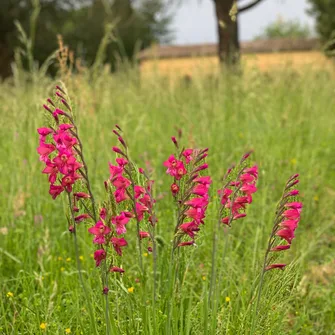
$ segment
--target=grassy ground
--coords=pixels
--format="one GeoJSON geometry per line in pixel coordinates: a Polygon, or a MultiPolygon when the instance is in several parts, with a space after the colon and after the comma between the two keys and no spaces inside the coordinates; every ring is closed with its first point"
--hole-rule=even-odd
{"type": "MultiPolygon", "coordinates": [[[[125,253],[124,264],[127,272],[113,288],[110,297],[112,323],[115,334],[249,334],[252,317],[253,296],[274,214],[275,207],[287,177],[296,172],[301,174],[301,190],[304,206],[303,216],[291,250],[280,257],[291,264],[283,271],[271,271],[266,277],[260,312],[257,316],[256,334],[334,334],[335,314],[335,228],[334,218],[335,192],[335,119],[334,115],[335,85],[330,76],[324,73],[298,74],[289,71],[270,75],[248,74],[242,79],[230,78],[219,81],[204,79],[169,87],[166,83],[156,80],[140,82],[130,73],[114,77],[103,74],[93,81],[83,75],[66,82],[77,109],[77,117],[96,197],[103,199],[103,180],[108,179],[108,162],[116,158],[111,148],[116,142],[111,131],[115,123],[121,125],[127,135],[132,157],[141,165],[148,161],[154,169],[153,176],[156,181],[157,208],[159,221],[158,232],[165,244],[160,248],[159,272],[161,276],[158,301],[153,307],[151,291],[152,264],[150,255],[144,257],[149,284],[136,283],[137,269],[133,264],[134,248],[130,245],[125,253]],[[166,176],[162,162],[174,151],[169,136],[176,134],[177,127],[183,129],[183,141],[186,146],[209,147],[209,170],[215,182],[211,192],[213,196],[227,167],[249,149],[254,149],[253,159],[260,167],[259,189],[244,221],[237,222],[230,232],[227,252],[221,266],[220,289],[217,293],[218,310],[212,313],[207,303],[207,295],[210,276],[212,230],[215,224],[215,206],[210,207],[208,217],[197,241],[198,247],[185,249],[181,266],[182,284],[177,295],[169,296],[167,277],[169,242],[173,237],[174,215],[169,188],[170,178],[166,176]],[[171,317],[167,313],[167,306],[171,306],[171,317]]],[[[36,128],[45,125],[41,103],[51,93],[54,83],[43,77],[28,83],[21,80],[1,84],[0,97],[0,334],[95,334],[87,311],[90,303],[93,307],[97,333],[104,334],[104,314],[99,275],[93,262],[91,239],[84,224],[79,229],[81,261],[91,298],[86,299],[78,282],[72,241],[63,212],[66,207],[65,197],[53,201],[48,194],[48,185],[36,152],[38,141],[36,128]]],[[[225,241],[219,240],[219,253],[223,252],[225,241]]]]}

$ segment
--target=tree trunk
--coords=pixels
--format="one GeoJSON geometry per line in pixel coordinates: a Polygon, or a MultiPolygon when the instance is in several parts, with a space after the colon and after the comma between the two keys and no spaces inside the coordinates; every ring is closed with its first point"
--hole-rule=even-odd
{"type": "Polygon", "coordinates": [[[240,49],[238,31],[237,12],[233,21],[230,12],[234,4],[235,0],[214,0],[217,19],[218,42],[218,52],[220,63],[229,67],[233,67],[235,65],[239,63],[240,49]]]}

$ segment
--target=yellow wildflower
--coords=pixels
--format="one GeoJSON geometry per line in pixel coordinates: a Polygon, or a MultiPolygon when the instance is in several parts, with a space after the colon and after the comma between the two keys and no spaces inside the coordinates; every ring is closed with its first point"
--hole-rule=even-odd
{"type": "Polygon", "coordinates": [[[45,330],[47,325],[47,324],[43,322],[43,323],[40,324],[40,329],[45,330]]]}
{"type": "Polygon", "coordinates": [[[85,258],[81,255],[80,254],[79,258],[82,262],[84,259],[85,258]]]}
{"type": "Polygon", "coordinates": [[[202,280],[205,281],[206,280],[206,276],[202,276],[202,280]]]}
{"type": "Polygon", "coordinates": [[[72,261],[71,260],[71,258],[69,257],[65,260],[68,262],[72,261]]]}
{"type": "Polygon", "coordinates": [[[71,329],[70,328],[66,328],[65,331],[66,334],[70,334],[71,333],[71,329]]]}
{"type": "Polygon", "coordinates": [[[15,295],[13,293],[9,291],[7,294],[8,299],[9,298],[11,298],[15,295]]]}
{"type": "Polygon", "coordinates": [[[62,261],[63,259],[60,255],[58,258],[58,261],[62,261]]]}
{"type": "Polygon", "coordinates": [[[131,293],[135,292],[134,291],[134,287],[130,287],[129,289],[128,287],[128,292],[131,293]]]}
{"type": "Polygon", "coordinates": [[[291,165],[294,166],[297,164],[297,159],[296,158],[292,158],[291,161],[291,165]]]}
{"type": "Polygon", "coordinates": [[[143,256],[146,257],[148,256],[148,253],[143,253],[143,256]]]}
{"type": "Polygon", "coordinates": [[[231,298],[227,296],[225,299],[226,302],[229,303],[231,299],[229,299],[231,298]]]}
{"type": "Polygon", "coordinates": [[[60,271],[61,270],[62,273],[65,269],[64,267],[61,267],[60,271]]]}

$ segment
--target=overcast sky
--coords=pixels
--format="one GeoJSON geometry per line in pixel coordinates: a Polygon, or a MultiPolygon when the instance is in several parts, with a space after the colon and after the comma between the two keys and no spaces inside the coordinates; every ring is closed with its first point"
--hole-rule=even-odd
{"type": "MultiPolygon", "coordinates": [[[[173,44],[191,44],[213,42],[217,41],[215,17],[214,12],[213,0],[187,0],[177,9],[173,24],[174,35],[175,37],[173,44]]],[[[240,40],[245,41],[250,40],[261,33],[264,27],[275,20],[279,17],[286,19],[294,19],[298,20],[302,23],[306,23],[313,28],[313,19],[305,13],[308,7],[307,0],[265,0],[252,9],[239,16],[240,32],[240,40]]],[[[252,0],[240,0],[242,4],[250,2],[252,0]]]]}

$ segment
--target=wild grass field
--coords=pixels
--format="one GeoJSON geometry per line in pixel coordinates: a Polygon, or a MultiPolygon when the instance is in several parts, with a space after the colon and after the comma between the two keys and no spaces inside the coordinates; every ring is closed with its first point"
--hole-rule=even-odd
{"type": "MultiPolygon", "coordinates": [[[[270,74],[250,73],[240,77],[223,78],[218,80],[204,78],[170,86],[158,78],[142,81],[133,73],[111,75],[103,72],[94,78],[84,74],[64,80],[74,107],[94,192],[99,202],[104,196],[104,181],[109,177],[108,162],[116,159],[111,147],[117,143],[111,131],[117,122],[123,129],[133,158],[139,166],[152,167],[158,219],[157,234],[160,239],[158,267],[159,279],[157,300],[152,302],[152,255],[145,253],[143,257],[148,283],[137,282],[138,270],[134,264],[135,238],[128,240],[129,246],[124,250],[123,265],[127,270],[115,283],[109,295],[112,334],[250,334],[252,320],[256,317],[255,334],[335,334],[335,104],[335,82],[329,73],[298,73],[288,70],[270,74]],[[170,189],[171,180],[162,164],[174,150],[170,137],[177,134],[178,129],[182,129],[182,141],[185,147],[209,147],[209,171],[214,181],[209,194],[215,199],[225,170],[251,148],[254,152],[251,159],[259,165],[258,190],[244,220],[236,222],[230,230],[228,246],[220,265],[220,289],[216,294],[217,310],[211,311],[208,299],[213,229],[216,224],[215,205],[209,208],[208,215],[197,239],[197,246],[184,248],[177,294],[169,295],[167,278],[168,254],[173,234],[175,215],[170,189]],[[300,173],[300,189],[304,206],[302,217],[290,250],[279,257],[289,264],[284,271],[274,270],[266,273],[259,313],[253,314],[255,286],[258,280],[276,206],[287,178],[294,173],[300,173]]],[[[105,334],[105,322],[100,278],[92,257],[94,249],[85,223],[78,226],[80,260],[90,297],[86,298],[79,284],[72,239],[64,213],[67,205],[65,195],[53,201],[48,193],[47,177],[40,172],[43,168],[36,151],[38,144],[37,128],[46,125],[42,105],[59,81],[40,76],[28,79],[18,77],[0,84],[0,334],[105,334]],[[90,322],[89,305],[94,310],[94,325],[90,322]]],[[[217,252],[222,256],[225,243],[222,231],[217,252]]]]}

